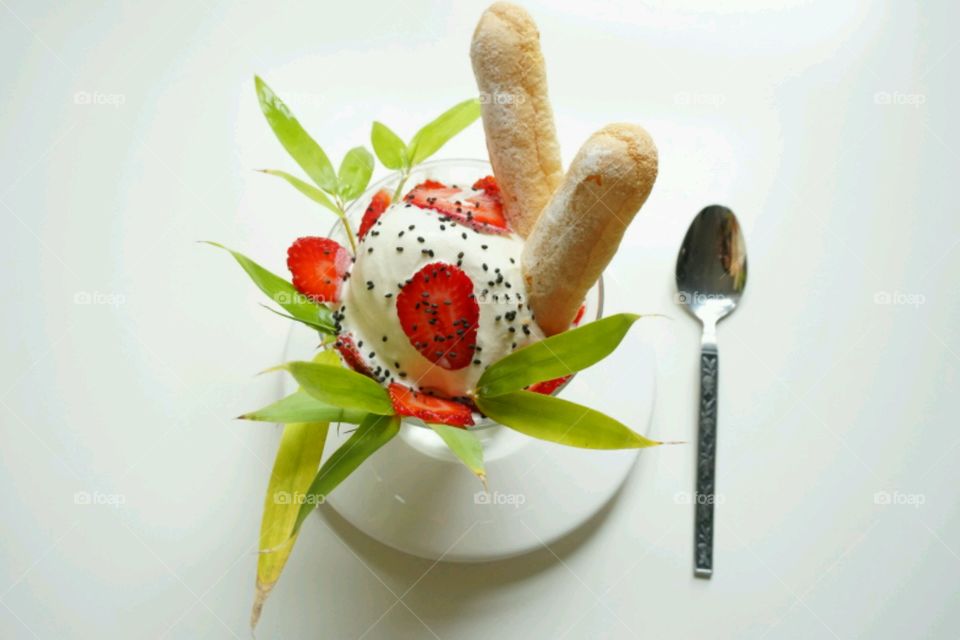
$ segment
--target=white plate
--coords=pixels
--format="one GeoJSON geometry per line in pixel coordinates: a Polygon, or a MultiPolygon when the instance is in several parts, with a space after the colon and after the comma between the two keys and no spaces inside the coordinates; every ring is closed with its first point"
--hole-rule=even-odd
{"type": "MultiPolygon", "coordinates": [[[[359,530],[386,545],[420,557],[465,562],[493,561],[529,552],[551,544],[585,523],[611,500],[634,466],[638,450],[608,451],[583,450],[532,439],[499,425],[476,431],[483,441],[489,491],[447,450],[437,435],[423,427],[404,423],[400,435],[377,452],[331,493],[326,503],[359,530]]],[[[560,393],[563,397],[602,409],[606,405],[597,403],[605,393],[621,395],[628,388],[631,426],[645,434],[652,414],[655,383],[655,361],[652,349],[640,349],[630,355],[630,380],[608,381],[588,389],[580,374],[560,393]]],[[[295,323],[287,343],[286,360],[311,359],[317,344],[317,334],[295,323]]],[[[331,426],[324,456],[328,456],[348,438],[353,425],[331,426]]],[[[295,391],[295,382],[287,375],[285,383],[287,393],[295,391]]]]}

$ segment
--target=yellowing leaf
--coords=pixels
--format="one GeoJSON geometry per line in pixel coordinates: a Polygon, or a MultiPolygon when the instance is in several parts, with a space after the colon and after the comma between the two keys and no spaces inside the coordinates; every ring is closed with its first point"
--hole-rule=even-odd
{"type": "MultiPolygon", "coordinates": [[[[301,503],[301,498],[305,493],[320,464],[329,426],[329,422],[304,422],[285,425],[278,451],[276,455],[265,499],[261,525],[255,599],[251,613],[251,627],[255,627],[260,617],[264,603],[280,576],[295,543],[296,535],[292,535],[301,503]]],[[[328,350],[319,353],[314,361],[332,364],[340,362],[335,352],[328,350]]]]}

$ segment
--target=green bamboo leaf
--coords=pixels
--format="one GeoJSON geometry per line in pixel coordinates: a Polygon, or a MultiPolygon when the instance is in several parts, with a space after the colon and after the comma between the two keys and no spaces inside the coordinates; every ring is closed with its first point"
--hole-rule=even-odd
{"type": "Polygon", "coordinates": [[[593,449],[623,449],[647,447],[662,444],[636,433],[618,421],[595,410],[563,399],[527,391],[517,391],[493,397],[477,397],[477,404],[481,411],[492,419],[515,430],[532,437],[574,447],[593,449]]]}
{"type": "MultiPolygon", "coordinates": [[[[268,485],[261,524],[255,598],[251,613],[251,628],[255,627],[260,617],[265,601],[279,578],[296,541],[296,535],[291,535],[302,503],[299,498],[305,494],[320,464],[329,426],[327,421],[307,421],[285,425],[268,485]]],[[[318,353],[314,361],[333,365],[340,362],[335,352],[328,350],[318,353]]]]}
{"type": "Polygon", "coordinates": [[[323,402],[346,409],[354,409],[380,415],[391,415],[394,411],[388,393],[383,387],[368,377],[343,367],[298,361],[293,361],[276,368],[289,371],[307,393],[323,402]]]}
{"type": "Polygon", "coordinates": [[[337,486],[368,458],[399,433],[400,421],[397,415],[387,416],[369,414],[347,441],[342,444],[321,467],[309,488],[305,501],[301,506],[293,531],[293,535],[297,534],[302,524],[317,504],[323,503],[332,490],[337,486]]]}
{"type": "Polygon", "coordinates": [[[397,170],[405,167],[408,163],[407,149],[403,140],[386,125],[375,121],[372,126],[371,135],[371,142],[378,159],[386,168],[397,170]]]}
{"type": "Polygon", "coordinates": [[[368,413],[354,409],[344,409],[319,400],[302,390],[298,391],[258,410],[244,414],[239,418],[247,420],[286,424],[298,422],[343,422],[353,424],[359,424],[368,413]]]}
{"type": "Polygon", "coordinates": [[[262,267],[242,254],[215,242],[205,241],[203,242],[229,252],[245,271],[261,291],[286,310],[296,319],[332,336],[336,331],[331,310],[325,306],[316,303],[298,292],[291,283],[262,267]]]}
{"type": "Polygon", "coordinates": [[[372,155],[365,147],[359,146],[350,149],[344,157],[340,165],[338,177],[340,185],[339,190],[341,198],[345,201],[353,200],[363,193],[368,185],[374,169],[374,160],[372,155]]]}
{"type": "Polygon", "coordinates": [[[490,397],[520,390],[534,383],[568,375],[584,369],[600,361],[616,349],[632,325],[641,316],[634,314],[622,313],[595,321],[578,328],[561,333],[524,347],[504,357],[493,364],[482,374],[477,384],[478,394],[490,397]]]}
{"type": "Polygon", "coordinates": [[[262,173],[282,178],[284,180],[309,198],[333,212],[339,217],[343,218],[343,214],[333,202],[318,188],[286,172],[278,170],[267,169],[263,170],[258,170],[262,173]]]}
{"type": "Polygon", "coordinates": [[[415,165],[428,158],[452,138],[480,117],[481,112],[480,103],[477,98],[471,98],[460,103],[451,108],[423,127],[416,133],[408,145],[411,165],[415,165]]]}
{"type": "Polygon", "coordinates": [[[268,305],[262,303],[259,305],[266,310],[282,318],[303,324],[303,325],[326,335],[331,335],[327,326],[318,324],[320,323],[306,321],[272,308],[268,305]]]}
{"type": "Polygon", "coordinates": [[[429,423],[429,426],[438,434],[448,447],[463,463],[466,467],[480,479],[486,487],[486,477],[483,456],[483,449],[481,443],[475,434],[466,429],[442,424],[429,423]]]}
{"type": "Polygon", "coordinates": [[[289,154],[318,186],[329,193],[338,193],[338,181],[332,165],[326,154],[313,138],[306,132],[284,102],[280,99],[260,77],[255,76],[255,85],[261,109],[269,124],[277,138],[289,154]]]}

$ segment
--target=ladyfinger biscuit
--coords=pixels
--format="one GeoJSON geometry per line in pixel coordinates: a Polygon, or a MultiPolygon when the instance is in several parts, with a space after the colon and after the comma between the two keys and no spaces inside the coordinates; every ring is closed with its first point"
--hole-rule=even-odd
{"type": "Polygon", "coordinates": [[[594,285],[616,251],[627,226],[648,197],[657,175],[658,165],[657,150],[649,134],[641,127],[630,124],[611,124],[594,133],[579,150],[559,188],[553,195],[526,241],[522,256],[522,267],[526,284],[528,301],[542,330],[549,336],[567,330],[590,288],[594,285]]]}
{"type": "Polygon", "coordinates": [[[473,36],[471,47],[471,59],[481,99],[482,117],[490,160],[502,194],[505,215],[512,228],[523,237],[528,236],[543,208],[563,178],[559,147],[548,97],[545,67],[539,44],[539,33],[531,17],[520,6],[498,1],[489,7],[481,17],[473,36]]]}

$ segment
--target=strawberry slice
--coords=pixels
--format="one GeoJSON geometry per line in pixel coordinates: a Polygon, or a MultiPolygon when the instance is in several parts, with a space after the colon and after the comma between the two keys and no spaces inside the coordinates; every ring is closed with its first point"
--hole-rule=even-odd
{"type": "Polygon", "coordinates": [[[355,343],[350,335],[339,335],[334,346],[339,353],[345,364],[355,371],[373,378],[373,374],[366,362],[361,355],[355,343]]]}
{"type": "Polygon", "coordinates": [[[500,198],[500,190],[498,184],[493,176],[486,176],[476,181],[471,187],[475,190],[481,190],[485,192],[490,196],[500,198]]]}
{"type": "Polygon", "coordinates": [[[572,377],[572,375],[569,375],[549,380],[538,382],[530,386],[527,390],[546,395],[551,395],[562,385],[572,377]]]}
{"type": "Polygon", "coordinates": [[[382,189],[375,193],[362,218],[358,233],[359,238],[363,239],[368,231],[372,228],[379,218],[389,206],[391,201],[391,195],[387,190],[382,189]]]}
{"type": "Polygon", "coordinates": [[[474,182],[473,189],[479,193],[470,194],[453,187],[449,187],[437,181],[428,180],[414,187],[404,198],[405,202],[436,211],[480,231],[492,233],[503,233],[509,230],[503,213],[500,192],[495,180],[491,175],[474,182]]]}
{"type": "Polygon", "coordinates": [[[468,366],[471,362],[476,345],[479,308],[473,292],[473,282],[462,269],[446,263],[436,262],[424,266],[406,283],[397,297],[396,306],[399,319],[404,332],[414,347],[426,358],[444,369],[455,370],[468,366]]]}
{"type": "Polygon", "coordinates": [[[398,415],[415,417],[427,422],[439,423],[454,426],[468,426],[474,424],[471,411],[467,406],[455,401],[441,398],[418,392],[398,383],[390,383],[388,390],[394,409],[398,415]]]}
{"type": "Polygon", "coordinates": [[[582,304],[579,309],[572,323],[575,327],[579,325],[585,313],[586,309],[585,304],[582,304]]]}
{"type": "Polygon", "coordinates": [[[318,237],[300,237],[288,249],[287,265],[293,276],[293,285],[301,293],[317,302],[338,302],[344,277],[351,263],[351,257],[347,250],[336,242],[328,238],[318,237]]]}

